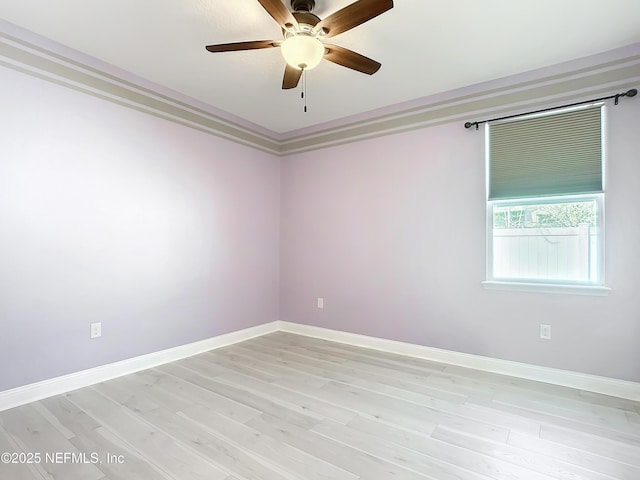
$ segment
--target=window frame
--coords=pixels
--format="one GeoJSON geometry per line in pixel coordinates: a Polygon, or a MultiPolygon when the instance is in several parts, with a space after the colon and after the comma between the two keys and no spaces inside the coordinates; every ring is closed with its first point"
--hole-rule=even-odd
{"type": "MultiPolygon", "coordinates": [[[[486,264],[485,279],[482,283],[485,288],[489,289],[531,292],[606,296],[611,289],[605,286],[605,205],[606,127],[606,108],[605,104],[600,104],[602,115],[601,137],[602,141],[602,191],[593,193],[546,196],[531,196],[514,198],[489,200],[490,182],[490,148],[489,139],[490,125],[485,123],[485,188],[486,234],[486,264]],[[582,200],[594,200],[596,205],[596,227],[598,231],[597,244],[597,278],[592,281],[580,281],[532,278],[510,278],[494,277],[494,207],[499,206],[509,206],[536,205],[548,203],[568,203],[582,200]]],[[[552,115],[568,109],[559,109],[558,112],[547,113],[552,115]]]]}
{"type": "Polygon", "coordinates": [[[604,286],[604,194],[599,192],[594,194],[570,195],[547,197],[529,197],[516,199],[498,200],[487,200],[487,236],[486,240],[487,250],[486,254],[487,262],[486,281],[502,283],[508,283],[554,285],[600,287],[604,286]],[[596,256],[597,263],[596,268],[597,275],[596,279],[587,281],[510,277],[497,277],[494,272],[494,208],[499,207],[571,203],[581,201],[594,201],[596,208],[596,227],[598,232],[596,246],[597,251],[596,256]]]}

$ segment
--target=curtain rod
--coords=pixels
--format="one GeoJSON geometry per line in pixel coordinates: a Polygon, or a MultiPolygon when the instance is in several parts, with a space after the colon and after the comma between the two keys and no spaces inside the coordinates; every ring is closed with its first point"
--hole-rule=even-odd
{"type": "Polygon", "coordinates": [[[560,106],[554,107],[523,113],[485,120],[473,122],[467,122],[463,125],[468,129],[475,125],[477,131],[480,124],[513,118],[531,114],[540,113],[558,109],[586,104],[615,98],[615,105],[618,105],[619,98],[624,97],[633,97],[637,95],[638,91],[637,89],[630,89],[628,91],[605,97],[589,100],[579,102],[560,106]]]}

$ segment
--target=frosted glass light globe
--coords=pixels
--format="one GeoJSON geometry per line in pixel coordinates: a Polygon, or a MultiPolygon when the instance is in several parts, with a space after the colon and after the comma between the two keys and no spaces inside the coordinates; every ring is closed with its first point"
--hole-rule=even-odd
{"type": "Polygon", "coordinates": [[[308,70],[317,66],[320,62],[325,52],[324,45],[316,38],[308,35],[298,34],[285,39],[281,46],[282,53],[285,60],[289,65],[295,68],[308,70]]]}

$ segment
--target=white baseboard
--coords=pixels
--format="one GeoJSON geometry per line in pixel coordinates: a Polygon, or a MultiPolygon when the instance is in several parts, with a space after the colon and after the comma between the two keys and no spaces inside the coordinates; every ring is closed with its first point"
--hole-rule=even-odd
{"type": "Polygon", "coordinates": [[[8,409],[81,388],[171,362],[195,355],[277,331],[279,326],[279,321],[265,324],[225,334],[200,341],[140,356],[70,374],[5,391],[0,392],[0,412],[8,409]]]}
{"type": "Polygon", "coordinates": [[[480,356],[334,330],[282,321],[275,321],[269,323],[218,336],[208,339],[177,347],[136,357],[5,391],[0,392],[0,412],[15,407],[133,373],[267,334],[282,331],[393,353],[495,373],[527,379],[609,395],[636,401],[640,401],[640,383],[633,382],[480,356]]]}
{"type": "Polygon", "coordinates": [[[323,328],[280,321],[276,323],[279,330],[292,333],[393,353],[495,373],[553,384],[632,400],[640,402],[640,383],[545,367],[505,360],[423,346],[323,328]]]}

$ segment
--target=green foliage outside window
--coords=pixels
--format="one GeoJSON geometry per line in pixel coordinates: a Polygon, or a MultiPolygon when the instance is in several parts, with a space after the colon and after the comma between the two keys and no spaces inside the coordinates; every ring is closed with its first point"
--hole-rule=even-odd
{"type": "Polygon", "coordinates": [[[594,228],[596,224],[595,201],[587,202],[561,203],[554,203],[534,205],[508,206],[495,206],[494,211],[494,228],[501,229],[571,227],[577,227],[581,224],[587,224],[594,228]]]}

